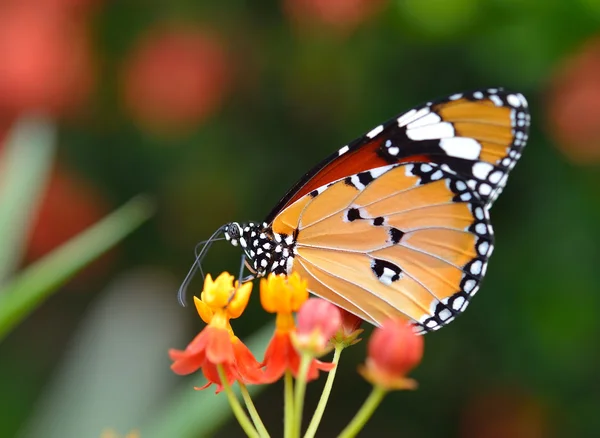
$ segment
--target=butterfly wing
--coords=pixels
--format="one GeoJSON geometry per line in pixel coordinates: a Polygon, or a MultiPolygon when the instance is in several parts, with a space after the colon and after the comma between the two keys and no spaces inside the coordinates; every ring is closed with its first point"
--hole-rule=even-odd
{"type": "Polygon", "coordinates": [[[402,316],[414,322],[421,331],[435,330],[448,323],[466,308],[486,271],[486,263],[493,250],[493,233],[484,201],[455,173],[433,163],[403,163],[380,167],[349,176],[308,193],[281,212],[271,226],[274,232],[295,237],[295,254],[292,269],[308,280],[311,292],[326,299],[376,325],[380,325],[385,318],[402,316]]]}
{"type": "Polygon", "coordinates": [[[301,178],[288,192],[268,216],[266,222],[270,224],[282,210],[310,192],[346,176],[360,174],[367,170],[398,163],[416,161],[437,163],[460,176],[479,196],[484,203],[491,206],[506,183],[508,175],[520,157],[527,140],[530,118],[527,102],[523,95],[499,89],[489,88],[466,93],[460,93],[435,101],[429,102],[391,119],[329,156],[301,178]]]}

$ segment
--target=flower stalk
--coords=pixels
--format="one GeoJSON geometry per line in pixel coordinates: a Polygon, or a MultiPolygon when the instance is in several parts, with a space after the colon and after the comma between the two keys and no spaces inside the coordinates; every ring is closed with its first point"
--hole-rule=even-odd
{"type": "Polygon", "coordinates": [[[329,373],[317,406],[304,437],[305,438],[314,438],[323,416],[329,399],[335,378],[341,354],[345,346],[339,343],[335,348],[332,363],[336,365],[329,373]]]}
{"type": "Polygon", "coordinates": [[[256,409],[246,385],[239,381],[240,390],[241,394],[251,418],[254,425],[261,438],[270,438],[270,436],[262,421],[262,420],[256,409]]]}
{"type": "Polygon", "coordinates": [[[375,385],[372,391],[350,423],[346,427],[337,438],[353,438],[363,429],[367,422],[372,416],[377,407],[380,405],[387,392],[384,388],[378,385],[375,385]]]}
{"type": "Polygon", "coordinates": [[[217,366],[218,373],[223,383],[223,387],[235,417],[246,434],[250,438],[261,438],[259,434],[252,424],[236,397],[231,387],[227,381],[226,374],[222,365],[217,366]]]}

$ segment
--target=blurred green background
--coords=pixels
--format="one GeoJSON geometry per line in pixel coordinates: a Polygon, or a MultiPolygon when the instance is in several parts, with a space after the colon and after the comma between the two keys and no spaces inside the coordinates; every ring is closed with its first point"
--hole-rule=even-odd
{"type": "MultiPolygon", "coordinates": [[[[447,328],[427,336],[424,362],[413,374],[421,384],[417,393],[392,393],[366,428],[363,436],[492,438],[600,437],[600,280],[597,267],[600,253],[600,0],[279,0],[275,1],[5,0],[0,3],[0,139],[6,144],[18,119],[41,113],[56,125],[56,146],[39,201],[28,220],[27,243],[14,265],[27,266],[137,194],[149,193],[159,201],[155,218],[70,281],[0,343],[0,437],[93,438],[110,428],[122,434],[139,428],[142,437],[176,438],[241,436],[240,427],[229,419],[224,397],[192,391],[201,377],[180,378],[169,371],[168,347],[183,348],[203,325],[192,308],[180,308],[174,295],[193,258],[193,247],[226,221],[261,220],[295,180],[326,155],[390,117],[428,99],[479,87],[503,86],[524,93],[531,103],[532,129],[527,150],[492,212],[498,242],[485,283],[467,312],[447,328]]],[[[346,351],[319,436],[334,436],[350,419],[370,389],[355,371],[365,354],[365,342],[346,351]]],[[[270,322],[255,296],[247,313],[234,324],[237,333],[260,344],[270,331],[256,332],[270,322]]],[[[278,437],[282,421],[281,385],[265,388],[256,401],[269,429],[278,437]]],[[[208,272],[236,271],[240,256],[233,248],[217,243],[204,263],[208,272]]],[[[315,406],[322,382],[310,385],[307,406],[315,406]]],[[[198,279],[192,287],[197,294],[202,286],[198,279]]]]}

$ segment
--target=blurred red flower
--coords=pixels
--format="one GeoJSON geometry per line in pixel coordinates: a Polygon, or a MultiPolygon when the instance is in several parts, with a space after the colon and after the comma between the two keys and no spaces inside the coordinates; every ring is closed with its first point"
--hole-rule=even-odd
{"type": "Polygon", "coordinates": [[[0,5],[0,95],[0,109],[2,113],[42,112],[54,115],[61,115],[71,112],[84,102],[89,95],[94,81],[93,76],[92,58],[85,21],[68,18],[61,10],[48,7],[33,7],[30,0],[21,2],[8,2],[0,5]]]}
{"type": "MultiPolygon", "coordinates": [[[[27,255],[27,260],[32,261],[42,257],[61,244],[75,236],[104,217],[109,211],[108,204],[99,191],[88,182],[76,176],[63,167],[58,166],[52,173],[31,228],[30,232],[27,255]]],[[[109,258],[103,257],[92,267],[103,271],[109,258]]]]}
{"type": "Polygon", "coordinates": [[[195,29],[171,29],[169,30],[155,30],[141,40],[130,55],[124,66],[122,86],[123,99],[134,120],[144,128],[155,133],[170,132],[178,132],[190,130],[209,116],[221,105],[229,86],[230,67],[224,50],[218,39],[204,31],[195,29]]]}
{"type": "Polygon", "coordinates": [[[75,18],[83,14],[93,11],[97,7],[104,1],[102,0],[5,0],[6,3],[10,2],[25,5],[30,8],[44,9],[52,13],[53,12],[72,15],[75,18]]]}
{"type": "Polygon", "coordinates": [[[386,0],[284,0],[284,10],[289,19],[297,25],[303,28],[310,27],[316,25],[347,33],[351,32],[361,24],[377,14],[386,4],[386,0]]]}
{"type": "Polygon", "coordinates": [[[596,37],[583,46],[580,50],[564,61],[559,67],[552,78],[547,98],[547,121],[548,129],[556,140],[557,147],[574,162],[585,164],[600,162],[600,125],[598,121],[600,117],[600,37],[596,37]]]}
{"type": "Polygon", "coordinates": [[[364,378],[373,384],[381,386],[387,389],[415,389],[416,383],[411,379],[406,378],[407,374],[420,363],[423,355],[424,346],[423,337],[415,335],[413,329],[405,320],[387,320],[379,327],[374,330],[369,340],[368,347],[368,355],[365,366],[359,369],[364,378]]]}
{"type": "Polygon", "coordinates": [[[292,339],[296,348],[301,351],[308,351],[317,356],[323,355],[328,349],[328,345],[330,340],[341,327],[342,321],[340,310],[336,306],[329,302],[319,298],[309,298],[302,306],[297,314],[297,329],[292,339]]]}

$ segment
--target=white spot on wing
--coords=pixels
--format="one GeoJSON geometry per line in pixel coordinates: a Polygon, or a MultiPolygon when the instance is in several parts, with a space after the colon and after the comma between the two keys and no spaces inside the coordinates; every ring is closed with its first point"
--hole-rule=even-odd
{"type": "Polygon", "coordinates": [[[485,196],[486,196],[490,195],[492,191],[492,187],[488,184],[486,183],[484,183],[480,185],[479,189],[479,193],[485,196]]]}
{"type": "Polygon", "coordinates": [[[387,285],[391,285],[393,277],[396,275],[396,272],[389,268],[385,267],[382,274],[379,278],[379,279],[383,284],[387,285]]]}
{"type": "Polygon", "coordinates": [[[495,95],[492,95],[488,98],[496,105],[494,106],[500,107],[503,105],[503,101],[502,100],[499,96],[495,95]]]}
{"type": "Polygon", "coordinates": [[[474,160],[478,158],[481,150],[481,144],[474,139],[463,137],[454,137],[450,138],[441,138],[439,145],[449,156],[466,159],[470,159],[474,160]]]}
{"type": "Polygon", "coordinates": [[[479,275],[481,272],[482,266],[482,262],[479,260],[477,260],[471,264],[470,270],[471,274],[475,275],[479,275]]]}
{"type": "Polygon", "coordinates": [[[439,123],[442,119],[438,114],[431,112],[430,113],[410,123],[405,127],[408,129],[413,129],[415,128],[439,123]]]}
{"type": "Polygon", "coordinates": [[[452,138],[455,133],[454,128],[452,124],[448,122],[443,122],[431,125],[418,127],[411,129],[407,129],[406,133],[409,139],[417,141],[421,140],[434,139],[441,139],[452,138]]]}
{"type": "Polygon", "coordinates": [[[481,180],[485,180],[493,169],[493,167],[491,164],[484,162],[477,162],[473,165],[472,170],[472,172],[475,177],[481,180]]]}
{"type": "Polygon", "coordinates": [[[521,100],[517,95],[513,94],[509,94],[507,97],[507,101],[511,106],[515,107],[519,107],[522,105],[522,101],[521,100]]]}
{"type": "Polygon", "coordinates": [[[367,137],[371,138],[371,139],[375,137],[379,134],[384,130],[384,126],[383,125],[379,125],[366,134],[367,137]]]}
{"type": "Polygon", "coordinates": [[[472,279],[468,279],[464,284],[464,291],[467,293],[469,293],[475,288],[476,284],[476,280],[472,279]]]}
{"type": "Polygon", "coordinates": [[[457,311],[461,310],[462,307],[465,302],[466,301],[464,297],[460,296],[454,299],[452,306],[453,309],[457,311]]]}
{"type": "Polygon", "coordinates": [[[477,234],[484,235],[487,233],[487,228],[485,224],[483,223],[477,223],[475,227],[475,230],[477,234]]]}
{"type": "Polygon", "coordinates": [[[422,108],[421,110],[417,111],[416,109],[412,109],[399,117],[398,117],[397,121],[399,127],[403,127],[407,124],[411,122],[429,112],[429,108],[422,108]]]}
{"type": "Polygon", "coordinates": [[[347,151],[348,153],[349,147],[347,145],[343,147],[338,150],[338,155],[340,156],[346,153],[347,151]]]}
{"type": "Polygon", "coordinates": [[[503,172],[498,170],[489,175],[489,180],[492,184],[496,184],[499,182],[503,175],[503,172]]]}
{"type": "Polygon", "coordinates": [[[381,167],[372,169],[369,171],[373,179],[376,179],[385,173],[393,167],[394,166],[383,166],[385,167],[381,167]]]}
{"type": "Polygon", "coordinates": [[[438,170],[431,175],[431,180],[433,181],[438,180],[442,178],[444,174],[443,173],[439,168],[438,170]]]}

